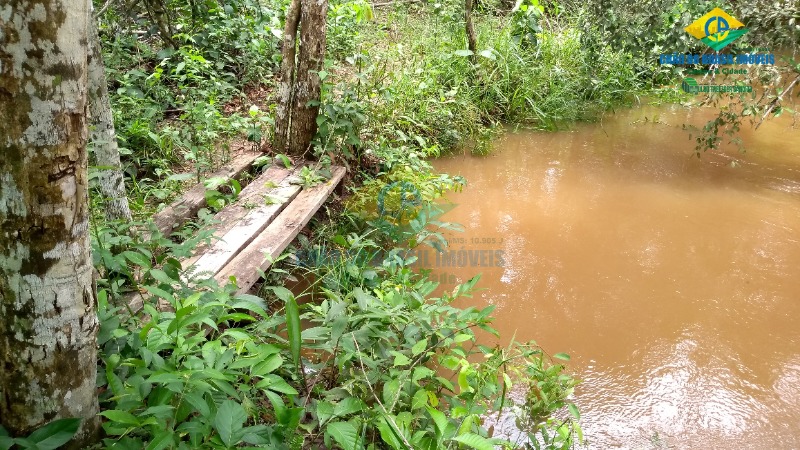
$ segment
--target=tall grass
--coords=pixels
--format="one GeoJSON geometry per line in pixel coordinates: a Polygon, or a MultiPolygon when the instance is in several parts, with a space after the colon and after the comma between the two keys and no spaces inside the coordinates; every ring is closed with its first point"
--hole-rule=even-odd
{"type": "Polygon", "coordinates": [[[392,136],[401,141],[416,141],[434,153],[480,138],[487,128],[500,123],[519,123],[552,130],[561,122],[594,119],[614,105],[628,102],[644,88],[633,72],[630,55],[591,40],[577,24],[577,19],[559,18],[545,23],[535,45],[521,45],[512,39],[508,18],[488,15],[477,16],[479,55],[473,60],[462,50],[466,47],[464,33],[459,22],[449,24],[433,20],[425,14],[417,15],[400,12],[391,14],[384,24],[385,35],[370,34],[366,39],[378,45],[373,62],[381,65],[385,73],[371,100],[369,110],[370,126],[377,136],[392,136]]]}

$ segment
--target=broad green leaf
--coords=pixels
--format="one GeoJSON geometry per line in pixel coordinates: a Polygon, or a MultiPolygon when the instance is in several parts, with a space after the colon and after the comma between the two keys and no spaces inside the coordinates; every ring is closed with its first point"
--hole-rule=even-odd
{"type": "Polygon", "coordinates": [[[358,431],[355,426],[348,422],[331,422],[326,428],[326,432],[345,450],[353,450],[360,447],[358,440],[359,440],[358,431]]]}
{"type": "Polygon", "coordinates": [[[401,353],[396,351],[392,351],[389,353],[395,357],[393,365],[396,367],[399,366],[404,366],[410,364],[411,360],[408,357],[401,353]]]}
{"type": "Polygon", "coordinates": [[[258,376],[262,377],[272,372],[278,368],[283,364],[283,358],[278,354],[272,354],[262,361],[256,364],[253,368],[251,372],[253,376],[258,376]]]}
{"type": "Polygon", "coordinates": [[[424,366],[420,366],[414,368],[412,375],[412,382],[417,385],[420,380],[435,375],[434,371],[424,366]]]}
{"type": "Polygon", "coordinates": [[[238,443],[233,441],[235,433],[242,429],[244,424],[247,419],[247,415],[243,407],[237,402],[230,400],[225,400],[219,408],[215,417],[213,424],[214,429],[219,433],[221,439],[226,446],[230,447],[238,443]]]}
{"type": "Polygon", "coordinates": [[[278,154],[277,156],[276,154],[276,158],[280,160],[285,167],[285,168],[289,169],[292,165],[291,161],[286,155],[282,154],[278,154]]]}
{"type": "Polygon", "coordinates": [[[479,52],[479,55],[483,57],[487,58],[491,60],[496,60],[496,57],[493,50],[491,49],[486,49],[479,52]]]}
{"type": "Polygon", "coordinates": [[[291,291],[283,287],[277,286],[272,286],[268,288],[273,291],[273,292],[277,297],[287,303],[289,300],[295,298],[291,291]]]}
{"type": "Polygon", "coordinates": [[[425,339],[418,341],[412,348],[412,356],[416,356],[423,352],[428,346],[428,340],[426,337],[425,339]]]}
{"type": "Polygon", "coordinates": [[[123,254],[130,262],[146,269],[151,269],[151,262],[150,258],[138,252],[130,251],[124,251],[123,254]]]}
{"type": "Polygon", "coordinates": [[[162,270],[158,269],[151,269],[149,272],[151,276],[160,282],[169,285],[176,282],[176,280],[174,280],[162,270]]]}
{"type": "Polygon", "coordinates": [[[265,425],[256,425],[254,426],[246,427],[239,432],[242,434],[242,441],[254,445],[265,445],[271,443],[271,428],[265,425]]]}
{"type": "Polygon", "coordinates": [[[169,430],[165,430],[160,432],[154,436],[153,440],[147,445],[146,450],[162,450],[171,446],[175,445],[175,435],[173,431],[169,430]]]}
{"type": "Polygon", "coordinates": [[[559,359],[567,361],[569,361],[571,358],[568,354],[564,353],[557,353],[552,357],[559,359]]]}
{"type": "Polygon", "coordinates": [[[438,436],[443,436],[448,424],[448,420],[444,413],[436,409],[431,407],[427,407],[426,409],[433,420],[437,430],[438,436]]]}
{"type": "Polygon", "coordinates": [[[570,412],[576,420],[580,420],[580,413],[578,407],[573,403],[568,403],[568,408],[570,412]]]}
{"type": "Polygon", "coordinates": [[[397,379],[393,379],[383,385],[383,400],[387,407],[388,408],[394,404],[399,395],[400,389],[400,380],[397,379]]]}
{"type": "Polygon", "coordinates": [[[76,433],[82,420],[78,418],[67,418],[53,421],[43,427],[38,429],[28,436],[28,440],[34,442],[37,450],[54,450],[66,444],[76,433]]]}
{"type": "Polygon", "coordinates": [[[455,436],[452,440],[460,443],[474,449],[479,450],[495,450],[494,445],[487,439],[479,435],[472,433],[467,433],[456,437],[455,436]]]}
{"type": "Polygon", "coordinates": [[[341,417],[357,412],[362,411],[365,407],[364,403],[359,399],[355,397],[347,397],[335,405],[335,409],[334,412],[336,416],[341,417]]]}
{"type": "Polygon", "coordinates": [[[321,426],[335,415],[335,407],[332,403],[325,401],[318,401],[316,407],[316,414],[318,420],[321,426]]]}
{"type": "Polygon", "coordinates": [[[381,439],[393,449],[398,450],[413,450],[407,448],[396,428],[391,424],[389,423],[389,419],[395,420],[392,416],[383,415],[385,416],[378,418],[377,426],[381,435],[381,439]]]}
{"type": "Polygon", "coordinates": [[[412,410],[423,408],[428,406],[428,395],[426,389],[420,389],[413,395],[412,402],[411,406],[412,410]]]}
{"type": "Polygon", "coordinates": [[[257,383],[256,386],[257,388],[266,389],[277,392],[289,395],[298,395],[298,393],[294,387],[287,383],[284,379],[279,376],[274,374],[270,374],[265,377],[265,379],[257,383]]]}
{"type": "Polygon", "coordinates": [[[302,340],[301,334],[302,336],[299,308],[293,295],[286,299],[286,315],[287,331],[290,347],[293,362],[297,370],[299,370],[300,355],[302,340]]]}
{"type": "Polygon", "coordinates": [[[112,421],[125,425],[131,425],[136,426],[140,425],[140,421],[134,416],[130,413],[126,411],[118,410],[105,410],[98,414],[107,418],[112,421]]]}
{"type": "Polygon", "coordinates": [[[465,49],[461,49],[454,51],[454,53],[456,56],[467,57],[465,56],[470,56],[474,54],[471,50],[465,49]]]}

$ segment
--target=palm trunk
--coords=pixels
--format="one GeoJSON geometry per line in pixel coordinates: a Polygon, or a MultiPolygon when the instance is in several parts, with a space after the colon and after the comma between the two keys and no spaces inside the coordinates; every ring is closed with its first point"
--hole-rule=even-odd
{"type": "Polygon", "coordinates": [[[57,418],[78,417],[84,420],[72,447],[90,442],[98,432],[96,385],[96,341],[97,323],[88,230],[87,127],[87,54],[89,2],[69,0],[16,0],[0,9],[0,123],[0,311],[0,423],[13,435],[24,435],[57,418]]]}
{"type": "Polygon", "coordinates": [[[104,199],[104,205],[106,216],[109,220],[120,220],[131,221],[132,217],[125,188],[119,152],[105,74],[100,42],[95,21],[90,17],[89,22],[90,31],[89,42],[88,81],[89,95],[89,110],[91,117],[90,140],[93,145],[96,164],[100,169],[99,184],[100,192],[104,199]]]}

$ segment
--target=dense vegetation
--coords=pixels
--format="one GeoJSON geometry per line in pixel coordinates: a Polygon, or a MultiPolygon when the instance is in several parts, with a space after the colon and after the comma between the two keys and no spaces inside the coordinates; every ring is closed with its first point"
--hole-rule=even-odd
{"type": "MultiPolygon", "coordinates": [[[[690,45],[681,28],[713,6],[708,1],[663,1],[663,8],[643,8],[622,2],[481,1],[475,6],[478,52],[467,51],[461,2],[399,2],[378,7],[363,0],[331,3],[319,125],[310,157],[320,162],[317,171],[334,162],[351,168],[350,192],[266,274],[264,286],[251,295],[234,295],[235,289],[186,272],[179,261],[208,236],[202,221],[173,237],[141,232],[151,214],[244,147],[266,151],[268,160],[286,161],[270,149],[285,3],[272,0],[167,1],[159,8],[149,1],[98,3],[100,31],[129,195],[138,223],[108,223],[95,213],[93,236],[101,315],[99,380],[106,447],[121,448],[388,448],[570,448],[581,440],[578,408],[568,400],[576,381],[564,371],[565,354],[549,355],[534,343],[514,343],[505,348],[478,345],[475,329],[491,332],[491,309],[455,309],[450,301],[473,291],[478,276],[449,293],[434,294],[436,286],[408,252],[421,245],[445,247],[441,232],[458,226],[437,221],[441,197],[466,185],[460,177],[435,173],[426,159],[460,148],[483,154],[501,125],[518,124],[551,130],[577,120],[592,120],[610,109],[635,102],[643,97],[674,98],[678,70],[658,65],[657,55],[680,42],[690,45]],[[146,291],[143,314],[131,314],[121,300],[123,292],[146,291]],[[514,417],[520,434],[494,436],[493,424],[506,416],[514,417]],[[406,202],[393,187],[408,182],[421,193],[420,201],[406,202]],[[283,286],[298,276],[312,286],[303,293],[283,286]],[[170,304],[167,312],[156,307],[157,300],[170,304]],[[511,397],[512,388],[526,395],[511,397]]],[[[784,21],[788,28],[772,42],[797,42],[796,6],[743,12],[763,29],[784,21]]],[[[218,186],[210,179],[209,206],[218,207],[234,197],[240,186],[218,186]]],[[[309,184],[322,176],[308,172],[309,184]]]]}

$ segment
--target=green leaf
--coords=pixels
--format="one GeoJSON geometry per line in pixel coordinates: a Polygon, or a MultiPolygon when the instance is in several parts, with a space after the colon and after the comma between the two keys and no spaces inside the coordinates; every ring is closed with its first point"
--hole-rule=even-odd
{"type": "Polygon", "coordinates": [[[276,154],[276,158],[280,160],[285,167],[285,168],[289,169],[292,165],[291,161],[286,155],[282,154],[278,154],[277,156],[276,154]]]}
{"type": "Polygon", "coordinates": [[[177,280],[172,279],[167,273],[162,270],[158,269],[151,269],[149,272],[151,276],[160,282],[169,285],[176,282],[177,280]]]}
{"type": "Polygon", "coordinates": [[[138,252],[130,251],[125,251],[121,254],[127,259],[134,264],[149,270],[151,267],[151,262],[150,258],[138,252]]]}
{"type": "Polygon", "coordinates": [[[334,412],[336,416],[340,417],[357,412],[362,411],[365,407],[364,403],[359,399],[355,397],[347,397],[335,405],[335,409],[334,412]]]}
{"type": "Polygon", "coordinates": [[[474,54],[471,50],[465,49],[455,50],[454,53],[457,57],[458,56],[464,57],[473,55],[474,54]]]}
{"type": "Polygon", "coordinates": [[[358,432],[354,425],[348,422],[331,422],[326,428],[326,432],[345,450],[353,450],[357,448],[358,444],[358,432]]]}
{"type": "Polygon", "coordinates": [[[399,395],[400,390],[401,386],[400,384],[400,380],[396,379],[392,379],[384,384],[383,389],[383,399],[386,405],[390,405],[394,404],[399,395]]]}
{"type": "Polygon", "coordinates": [[[262,389],[267,389],[276,392],[282,393],[288,395],[298,395],[298,393],[294,387],[293,387],[282,378],[274,374],[270,374],[263,380],[257,383],[255,387],[262,389]]]}
{"type": "Polygon", "coordinates": [[[472,433],[466,433],[452,439],[452,440],[460,443],[474,449],[481,450],[495,450],[494,445],[487,439],[479,435],[472,433]]]}
{"type": "Polygon", "coordinates": [[[483,57],[487,58],[491,60],[496,60],[496,57],[494,53],[493,49],[486,49],[479,52],[479,55],[483,57]]]}
{"type": "Polygon", "coordinates": [[[404,366],[410,364],[411,360],[408,357],[401,353],[396,351],[391,351],[390,354],[394,355],[395,359],[394,360],[393,366],[397,367],[398,366],[404,366]]]}
{"type": "Polygon", "coordinates": [[[418,341],[412,348],[412,356],[416,356],[423,352],[428,346],[428,340],[426,337],[425,339],[418,341]]]}
{"type": "Polygon", "coordinates": [[[448,420],[444,413],[436,409],[429,406],[426,408],[429,414],[433,420],[437,430],[439,436],[443,436],[448,424],[448,420]]]}
{"type": "Polygon", "coordinates": [[[175,433],[171,430],[167,429],[156,434],[151,442],[147,445],[146,450],[162,450],[169,447],[175,443],[175,433]]]}
{"type": "Polygon", "coordinates": [[[300,352],[301,350],[302,336],[299,308],[293,295],[289,297],[286,300],[286,315],[287,331],[293,363],[299,371],[300,352]]]}
{"type": "Polygon", "coordinates": [[[580,413],[578,407],[573,403],[568,403],[568,408],[573,417],[577,420],[580,420],[580,413]]]}
{"type": "Polygon", "coordinates": [[[247,419],[247,415],[243,407],[237,402],[230,400],[226,400],[219,408],[215,417],[213,424],[214,429],[218,432],[223,442],[226,446],[231,447],[239,442],[234,442],[234,435],[237,431],[241,430],[244,424],[247,419]]]}
{"type": "Polygon", "coordinates": [[[35,443],[38,450],[54,450],[69,442],[78,430],[82,420],[78,418],[67,418],[53,421],[33,432],[27,439],[35,443]]]}
{"type": "Polygon", "coordinates": [[[276,354],[272,354],[262,361],[256,364],[253,368],[251,372],[253,376],[258,376],[262,377],[272,372],[278,368],[283,364],[283,359],[280,355],[276,354]]]}
{"type": "Polygon", "coordinates": [[[318,401],[316,407],[316,414],[318,420],[321,426],[335,415],[335,407],[332,403],[325,401],[318,401]]]}
{"type": "Polygon", "coordinates": [[[412,399],[411,409],[414,410],[422,408],[428,406],[428,392],[424,389],[419,389],[414,395],[412,399]]]}
{"type": "Polygon", "coordinates": [[[143,288],[156,297],[160,297],[170,302],[171,304],[175,304],[175,300],[172,294],[169,293],[164,290],[157,287],[148,285],[143,288]]]}
{"type": "Polygon", "coordinates": [[[116,422],[120,424],[127,425],[139,426],[140,422],[137,418],[130,413],[126,411],[118,410],[105,410],[98,414],[107,418],[112,421],[116,422]]]}
{"type": "Polygon", "coordinates": [[[569,361],[571,358],[568,354],[564,353],[557,353],[552,357],[559,359],[567,361],[569,361]]]}

